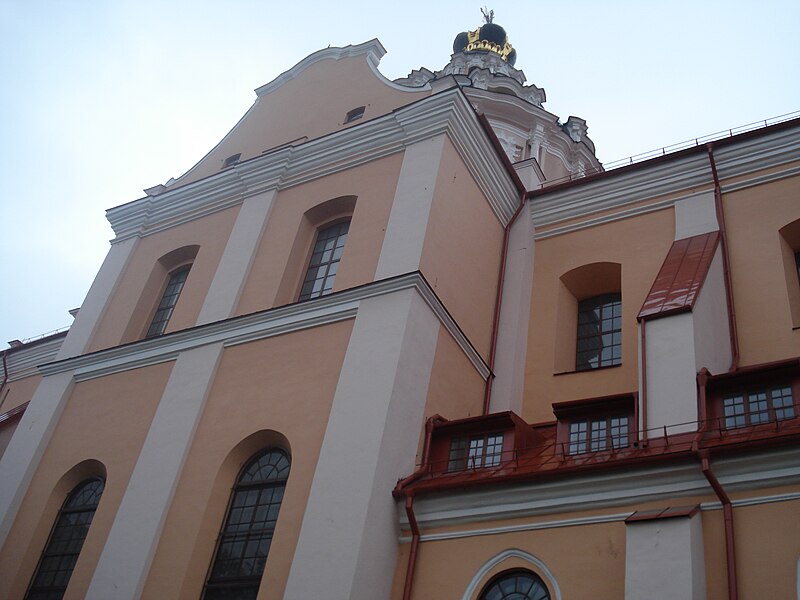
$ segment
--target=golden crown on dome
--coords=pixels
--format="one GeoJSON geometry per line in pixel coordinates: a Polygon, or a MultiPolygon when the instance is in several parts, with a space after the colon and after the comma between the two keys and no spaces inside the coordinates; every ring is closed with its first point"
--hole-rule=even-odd
{"type": "Polygon", "coordinates": [[[485,21],[484,25],[473,31],[463,32],[457,35],[454,41],[453,52],[493,52],[513,67],[516,59],[516,52],[509,42],[504,28],[493,23],[494,11],[483,8],[481,11],[485,21]]]}

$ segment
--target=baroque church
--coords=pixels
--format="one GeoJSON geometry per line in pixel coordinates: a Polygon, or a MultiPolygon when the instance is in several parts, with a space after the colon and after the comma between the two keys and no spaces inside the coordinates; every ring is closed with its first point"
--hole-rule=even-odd
{"type": "Polygon", "coordinates": [[[585,120],[548,113],[545,90],[527,81],[504,29],[487,14],[484,25],[456,36],[450,61],[438,72],[422,68],[391,82],[378,69],[385,50],[378,40],[316,52],[256,91],[255,102],[234,128],[189,171],[106,213],[116,237],[69,331],[2,350],[0,400],[0,597],[12,600],[184,600],[510,600],[797,599],[800,590],[800,119],[788,120],[612,169],[599,163],[585,120]]]}

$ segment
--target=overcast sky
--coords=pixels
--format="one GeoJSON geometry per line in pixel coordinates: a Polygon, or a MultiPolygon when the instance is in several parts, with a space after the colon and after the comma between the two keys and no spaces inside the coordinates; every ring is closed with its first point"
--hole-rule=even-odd
{"type": "MultiPolygon", "coordinates": [[[[143,196],[142,190],[184,173],[227,133],[255,99],[254,90],[320,48],[361,43],[377,36],[388,51],[379,68],[389,78],[403,77],[414,68],[440,69],[448,62],[455,34],[481,25],[480,5],[454,1],[393,3],[317,2],[118,0],[0,0],[0,224],[0,350],[7,340],[31,338],[70,324],[68,310],[80,306],[113,236],[103,210],[143,196]]],[[[606,162],[736,126],[800,110],[800,3],[796,0],[659,2],[535,1],[494,1],[495,22],[505,27],[529,82],[547,90],[546,109],[565,120],[572,114],[586,119],[600,159],[606,162]]]]}

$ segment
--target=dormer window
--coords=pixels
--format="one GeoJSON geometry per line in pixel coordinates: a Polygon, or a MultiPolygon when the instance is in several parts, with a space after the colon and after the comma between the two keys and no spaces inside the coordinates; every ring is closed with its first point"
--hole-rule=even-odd
{"type": "Polygon", "coordinates": [[[459,437],[451,439],[447,472],[496,466],[500,464],[503,450],[503,433],[489,433],[470,437],[459,437]]]}
{"type": "Polygon", "coordinates": [[[789,385],[772,388],[725,394],[723,398],[724,424],[725,429],[729,429],[789,419],[796,417],[792,390],[789,385]]]}
{"type": "Polygon", "coordinates": [[[365,110],[365,106],[360,106],[349,111],[346,116],[344,123],[349,123],[359,119],[363,117],[365,110]]]}
{"type": "Polygon", "coordinates": [[[241,157],[241,153],[237,153],[226,158],[224,161],[222,168],[224,169],[232,166],[238,163],[241,157]]]}
{"type": "Polygon", "coordinates": [[[634,413],[635,401],[634,393],[621,395],[558,403],[553,405],[553,411],[558,421],[557,432],[558,452],[567,455],[574,455],[595,452],[611,452],[629,447],[634,439],[635,427],[634,413]]]}

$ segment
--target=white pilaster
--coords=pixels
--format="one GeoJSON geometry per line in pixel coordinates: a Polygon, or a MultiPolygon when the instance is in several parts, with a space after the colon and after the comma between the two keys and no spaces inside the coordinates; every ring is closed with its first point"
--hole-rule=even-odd
{"type": "Polygon", "coordinates": [[[73,379],[71,371],[44,378],[37,388],[10,442],[0,460],[0,539],[0,548],[5,542],[32,477],[47,446],[65,405],[73,386],[73,379]]]}
{"type": "Polygon", "coordinates": [[[416,451],[422,426],[428,386],[439,330],[437,318],[414,289],[361,301],[337,387],[284,597],[288,600],[312,598],[346,598],[352,600],[370,600],[389,597],[396,562],[398,525],[391,491],[398,478],[413,471],[416,451]]]}
{"type": "Polygon", "coordinates": [[[435,186],[444,145],[445,135],[441,135],[412,144],[406,148],[375,277],[381,279],[418,270],[422,253],[435,186]]]}
{"type": "Polygon", "coordinates": [[[203,409],[223,348],[222,342],[182,352],[176,361],[101,555],[86,597],[95,600],[128,600],[140,597],[167,513],[189,448],[203,409]]]}
{"type": "Polygon", "coordinates": [[[112,245],[80,308],[78,313],[56,357],[59,360],[79,355],[85,352],[105,312],[109,302],[121,278],[123,272],[140,238],[134,237],[112,245]]]}
{"type": "Polygon", "coordinates": [[[243,202],[198,318],[198,325],[218,321],[232,316],[250,270],[276,195],[275,189],[265,193],[250,197],[243,202]]]}
{"type": "Polygon", "coordinates": [[[675,241],[718,230],[719,226],[717,220],[715,202],[713,192],[707,191],[674,203],[675,216],[675,241]]]}
{"type": "MultiPolygon", "coordinates": [[[[43,378],[0,461],[0,547],[4,543],[32,477],[47,446],[65,405],[73,386],[72,373],[63,373],[43,378]]],[[[139,239],[131,238],[119,243],[113,244],[91,286],[78,314],[55,358],[59,360],[82,354],[86,351],[139,239]]]]}
{"type": "Polygon", "coordinates": [[[521,213],[510,229],[503,294],[500,316],[495,364],[495,381],[493,382],[490,412],[511,411],[521,414],[528,338],[528,327],[533,280],[534,250],[534,230],[527,203],[521,213]]]}
{"type": "Polygon", "coordinates": [[[626,523],[626,555],[625,600],[651,600],[655,598],[679,598],[687,600],[706,600],[705,571],[701,517],[699,512],[691,517],[680,517],[626,523]]]}

